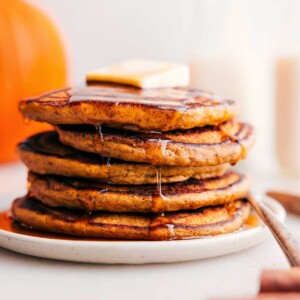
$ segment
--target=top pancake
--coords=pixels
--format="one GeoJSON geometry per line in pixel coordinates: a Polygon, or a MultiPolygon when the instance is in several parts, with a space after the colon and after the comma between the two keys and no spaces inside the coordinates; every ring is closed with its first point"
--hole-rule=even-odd
{"type": "Polygon", "coordinates": [[[53,124],[77,124],[106,125],[138,131],[158,131],[163,132],[180,129],[187,129],[209,125],[217,125],[225,121],[235,117],[237,109],[235,101],[230,100],[226,100],[218,98],[209,93],[199,90],[184,88],[174,88],[142,89],[121,85],[107,83],[54,91],[36,98],[21,101],[19,106],[20,110],[24,117],[38,121],[47,122],[53,124]]]}

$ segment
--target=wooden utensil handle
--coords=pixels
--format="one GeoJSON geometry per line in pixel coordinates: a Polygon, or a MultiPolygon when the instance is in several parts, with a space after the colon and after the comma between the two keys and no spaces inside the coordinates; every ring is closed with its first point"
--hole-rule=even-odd
{"type": "Polygon", "coordinates": [[[289,212],[300,216],[300,196],[299,196],[295,194],[291,194],[275,191],[268,191],[266,194],[271,197],[275,199],[281,203],[286,209],[289,212]]]}
{"type": "Polygon", "coordinates": [[[270,230],[273,235],[276,239],[284,252],[291,265],[292,266],[296,267],[296,266],[300,267],[300,239],[296,236],[291,233],[274,215],[263,203],[258,202],[249,194],[248,199],[258,214],[270,230]]]}

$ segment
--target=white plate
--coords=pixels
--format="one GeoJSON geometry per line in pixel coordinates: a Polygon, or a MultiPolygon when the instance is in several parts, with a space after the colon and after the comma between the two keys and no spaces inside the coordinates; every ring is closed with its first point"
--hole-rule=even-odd
{"type": "MultiPolygon", "coordinates": [[[[192,240],[166,241],[139,241],[135,242],[129,241],[83,241],[63,240],[35,237],[0,230],[0,246],[21,253],[34,256],[53,259],[78,262],[115,264],[119,263],[126,264],[163,263],[186,261],[209,258],[228,254],[241,251],[259,244],[265,240],[267,231],[264,225],[259,226],[245,231],[240,231],[232,233],[192,240]]],[[[285,219],[286,214],[284,209],[279,203],[272,199],[264,196],[259,196],[281,222],[285,219]]],[[[2,197],[0,207],[0,211],[7,209],[14,196],[10,197],[2,197]]]]}

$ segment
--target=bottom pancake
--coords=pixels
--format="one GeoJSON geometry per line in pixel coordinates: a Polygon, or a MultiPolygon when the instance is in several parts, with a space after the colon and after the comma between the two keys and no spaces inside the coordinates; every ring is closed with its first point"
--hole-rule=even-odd
{"type": "Polygon", "coordinates": [[[240,228],[247,218],[250,211],[250,204],[245,200],[238,200],[229,204],[199,209],[194,211],[182,212],[172,212],[159,215],[155,214],[121,213],[114,213],[102,212],[88,213],[48,207],[29,195],[14,201],[12,207],[13,218],[23,226],[38,230],[76,236],[85,237],[116,239],[147,240],[165,240],[190,239],[205,236],[210,236],[232,232],[240,228]]]}

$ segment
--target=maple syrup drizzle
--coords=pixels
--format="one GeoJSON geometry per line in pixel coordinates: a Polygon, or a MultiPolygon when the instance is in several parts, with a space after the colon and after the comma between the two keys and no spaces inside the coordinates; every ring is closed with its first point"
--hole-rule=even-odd
{"type": "Polygon", "coordinates": [[[173,239],[175,236],[174,226],[173,221],[162,213],[160,212],[164,211],[164,201],[168,199],[167,198],[162,192],[161,175],[161,167],[157,166],[159,167],[156,167],[157,181],[157,189],[152,195],[152,210],[155,214],[151,220],[149,226],[149,235],[154,234],[155,231],[158,227],[167,229],[168,240],[169,239],[173,239]]]}
{"type": "Polygon", "coordinates": [[[247,157],[248,151],[247,152],[247,147],[244,143],[244,142],[243,138],[239,137],[234,134],[232,135],[228,133],[223,130],[222,131],[222,126],[219,127],[221,131],[221,133],[225,136],[223,137],[229,140],[233,143],[235,143],[239,145],[241,149],[240,156],[237,162],[233,163],[235,164],[240,160],[247,157]]]}
{"type": "Polygon", "coordinates": [[[79,101],[83,102],[84,101],[91,101],[112,102],[118,105],[121,103],[130,103],[148,105],[158,105],[167,108],[176,108],[180,110],[185,110],[188,103],[193,103],[196,101],[191,98],[172,98],[164,97],[159,97],[159,95],[150,97],[148,96],[143,96],[127,93],[129,94],[123,93],[113,93],[113,95],[109,95],[105,89],[102,91],[97,89],[92,91],[90,87],[86,90],[74,90],[70,98],[69,102],[79,101]]]}
{"type": "MultiPolygon", "coordinates": [[[[41,231],[36,230],[24,227],[15,222],[11,216],[10,211],[0,212],[0,229],[9,232],[33,237],[53,239],[79,241],[102,241],[100,242],[112,241],[116,242],[127,241],[125,242],[132,241],[139,242],[139,240],[127,240],[115,239],[93,238],[79,237],[71,236],[60,234],[41,231]]],[[[161,214],[162,215],[154,216],[149,225],[149,237],[151,237],[151,234],[155,234],[154,232],[157,228],[158,230],[163,226],[168,230],[167,235],[167,239],[171,239],[175,237],[174,229],[174,225],[170,219],[161,214]]]]}
{"type": "Polygon", "coordinates": [[[211,105],[216,105],[220,103],[220,98],[210,93],[199,90],[188,90],[172,88],[156,89],[143,89],[145,90],[125,87],[118,87],[102,86],[104,87],[98,86],[90,86],[78,88],[74,88],[70,90],[70,97],[69,102],[78,102],[94,101],[111,102],[118,106],[121,103],[128,103],[148,105],[156,105],[166,109],[174,109],[183,112],[187,109],[189,104],[196,103],[204,103],[208,101],[211,105]]]}
{"type": "Polygon", "coordinates": [[[173,237],[175,237],[175,233],[174,229],[175,225],[174,224],[170,224],[170,220],[166,225],[166,226],[168,229],[171,235],[171,239],[173,237]]]}
{"type": "Polygon", "coordinates": [[[67,240],[71,240],[98,241],[110,241],[112,240],[104,239],[86,238],[74,237],[61,234],[59,234],[44,232],[27,228],[19,225],[19,224],[15,222],[11,216],[10,211],[3,211],[5,212],[0,212],[0,229],[13,233],[25,235],[34,237],[45,238],[54,239],[67,240]]]}
{"type": "Polygon", "coordinates": [[[234,135],[232,136],[228,136],[228,137],[233,143],[237,143],[240,147],[241,149],[240,156],[237,162],[236,163],[240,160],[246,158],[248,153],[247,151],[247,147],[244,145],[243,140],[243,139],[238,137],[234,135]]]}
{"type": "Polygon", "coordinates": [[[157,230],[161,230],[161,228],[167,229],[165,230],[167,231],[163,234],[166,234],[165,238],[163,239],[170,240],[174,239],[176,235],[175,230],[175,225],[172,220],[172,219],[164,215],[166,214],[162,213],[160,215],[156,213],[150,221],[149,226],[149,232],[150,238],[151,240],[151,235],[156,235],[155,232],[157,230]]]}
{"type": "Polygon", "coordinates": [[[160,144],[161,150],[161,154],[162,158],[165,158],[166,154],[166,152],[167,146],[169,141],[167,140],[158,139],[157,143],[160,144]]]}
{"type": "Polygon", "coordinates": [[[175,225],[170,218],[163,216],[156,216],[150,221],[149,228],[149,232],[150,238],[151,240],[151,235],[156,235],[155,232],[157,230],[161,230],[161,228],[164,228],[166,230],[164,240],[170,240],[174,239],[176,235],[175,230],[175,225]]]}
{"type": "Polygon", "coordinates": [[[157,184],[158,192],[161,198],[163,199],[167,199],[167,197],[165,197],[162,193],[161,177],[161,167],[157,167],[156,169],[157,173],[157,184]]]}
{"type": "Polygon", "coordinates": [[[107,192],[108,192],[108,189],[106,188],[101,188],[100,191],[99,189],[97,193],[100,194],[107,192]]]}
{"type": "Polygon", "coordinates": [[[157,186],[157,189],[153,192],[152,197],[152,207],[151,211],[155,213],[159,213],[163,211],[164,204],[164,200],[165,200],[168,198],[162,194],[161,177],[161,167],[156,167],[157,186]]]}
{"type": "Polygon", "coordinates": [[[247,219],[243,226],[244,231],[245,230],[259,226],[260,223],[259,220],[256,215],[252,214],[250,214],[247,219]]]}
{"type": "Polygon", "coordinates": [[[162,139],[158,138],[159,139],[148,139],[148,142],[154,142],[156,145],[156,149],[154,157],[152,154],[151,160],[153,160],[155,161],[157,165],[161,165],[165,164],[165,160],[167,147],[169,140],[162,139]]]}
{"type": "Polygon", "coordinates": [[[102,142],[104,142],[104,135],[103,134],[101,125],[96,125],[95,127],[97,132],[99,133],[101,143],[102,142]]]}

